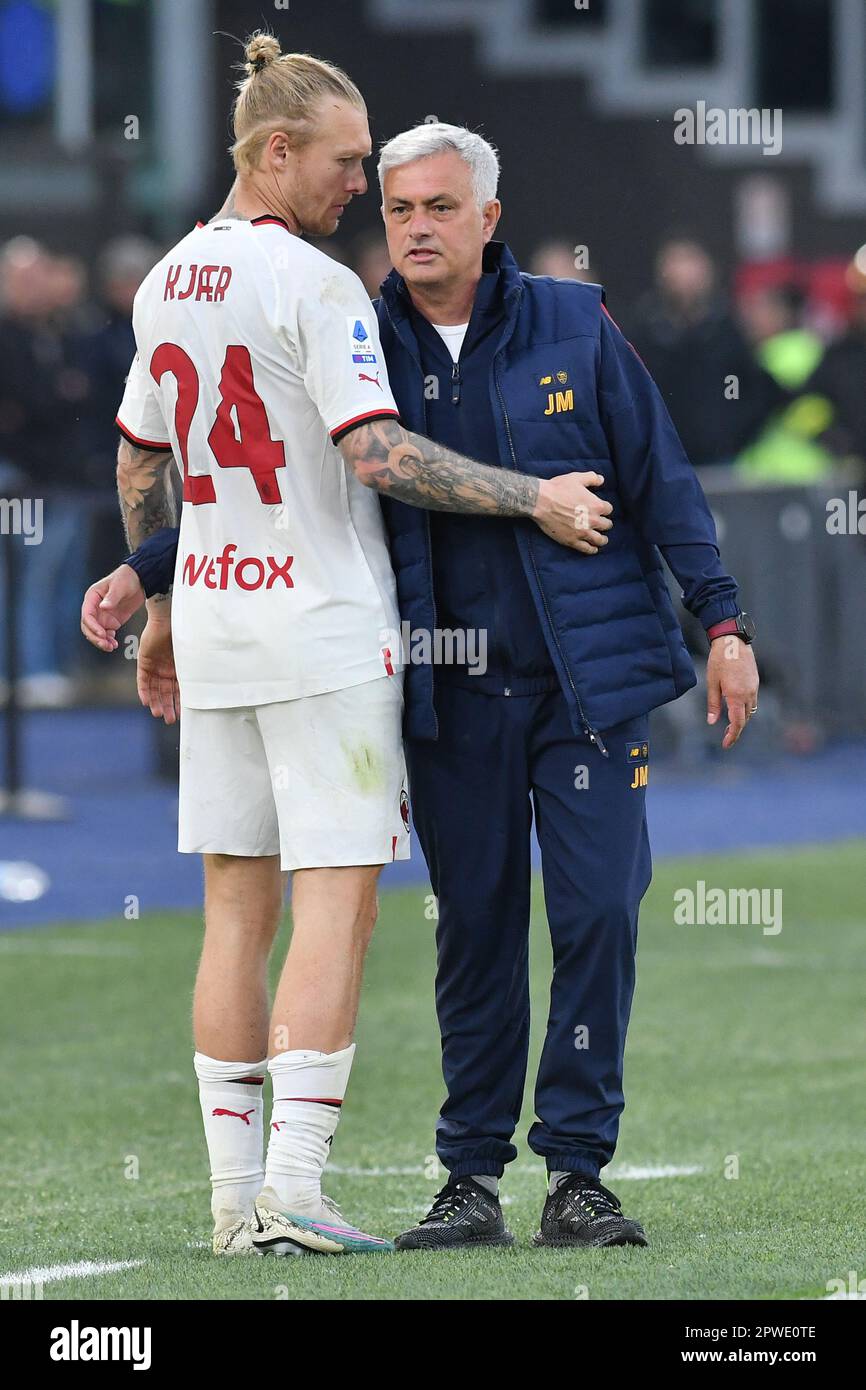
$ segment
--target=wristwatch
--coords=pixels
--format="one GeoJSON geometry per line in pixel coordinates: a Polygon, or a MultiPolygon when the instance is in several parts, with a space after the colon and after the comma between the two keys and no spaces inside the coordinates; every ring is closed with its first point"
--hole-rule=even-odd
{"type": "Polygon", "coordinates": [[[706,630],[708,639],[711,643],[715,637],[730,635],[736,635],[747,644],[751,644],[756,634],[756,627],[752,618],[746,613],[741,611],[735,616],[716,623],[706,630]]]}

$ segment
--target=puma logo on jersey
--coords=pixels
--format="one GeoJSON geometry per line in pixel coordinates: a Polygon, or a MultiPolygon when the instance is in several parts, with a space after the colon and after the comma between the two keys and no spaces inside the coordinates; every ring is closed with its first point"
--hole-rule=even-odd
{"type": "Polygon", "coordinates": [[[198,557],[192,552],[185,556],[182,573],[182,583],[193,588],[201,579],[206,588],[224,590],[228,589],[230,572],[236,586],[247,591],[273,588],[278,578],[282,580],[286,588],[295,587],[289,571],[295,557],[287,556],[281,565],[274,556],[268,555],[263,559],[252,555],[236,561],[234,557],[238,545],[229,542],[218,557],[203,556],[198,557]]]}
{"type": "Polygon", "coordinates": [[[166,277],[163,300],[187,300],[194,295],[195,301],[223,302],[232,276],[231,266],[207,265],[189,265],[188,270],[188,278],[185,288],[175,293],[185,267],[181,264],[169,265],[166,277]],[[216,283],[212,282],[214,275],[217,275],[216,283]]]}
{"type": "Polygon", "coordinates": [[[373,384],[376,384],[379,389],[382,390],[378,373],[373,377],[359,371],[358,376],[359,381],[367,381],[373,384]]]}
{"type": "Polygon", "coordinates": [[[238,1118],[242,1120],[248,1127],[250,1124],[249,1115],[254,1114],[254,1108],[242,1113],[228,1109],[220,1108],[215,1108],[212,1113],[213,1116],[228,1116],[238,1118]]]}

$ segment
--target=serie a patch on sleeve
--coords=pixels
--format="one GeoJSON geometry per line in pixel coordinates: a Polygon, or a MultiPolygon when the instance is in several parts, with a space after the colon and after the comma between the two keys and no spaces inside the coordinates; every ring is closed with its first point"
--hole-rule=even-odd
{"type": "Polygon", "coordinates": [[[346,316],[346,321],[353,364],[375,364],[377,360],[375,349],[370,330],[369,322],[365,317],[346,316]]]}
{"type": "Polygon", "coordinates": [[[627,760],[629,764],[638,764],[648,760],[649,746],[648,741],[629,743],[627,746],[627,760]]]}

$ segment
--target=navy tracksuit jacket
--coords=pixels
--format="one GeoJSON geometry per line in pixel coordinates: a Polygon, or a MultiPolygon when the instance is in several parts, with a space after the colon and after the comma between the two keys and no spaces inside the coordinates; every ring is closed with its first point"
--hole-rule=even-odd
{"type": "MultiPolygon", "coordinates": [[[[722,570],[711,515],[659,395],[642,364],[605,312],[601,287],[522,274],[504,244],[490,243],[458,365],[430,324],[416,313],[400,276],[390,273],[376,307],[389,379],[405,425],[469,456],[546,478],[568,471],[600,471],[613,511],[609,543],[596,557],[557,546],[530,521],[430,513],[382,497],[403,620],[414,630],[473,629],[487,633],[486,674],[455,666],[407,666],[405,736],[414,820],[438,902],[436,994],[447,1096],[437,1126],[437,1152],[452,1174],[499,1174],[516,1153],[512,1140],[522,1105],[529,1037],[528,952],[531,822],[534,813],[554,962],[547,1032],[537,1079],[530,1145],[551,1168],[596,1174],[613,1156],[621,1111],[623,1053],[634,984],[638,907],[651,878],[644,802],[649,754],[648,711],[694,686],[695,676],[663,578],[660,550],[682,586],[685,603],[706,627],[738,611],[735,582],[722,570]]],[[[164,532],[144,544],[132,561],[151,593],[170,584],[177,533],[164,532]]]]}

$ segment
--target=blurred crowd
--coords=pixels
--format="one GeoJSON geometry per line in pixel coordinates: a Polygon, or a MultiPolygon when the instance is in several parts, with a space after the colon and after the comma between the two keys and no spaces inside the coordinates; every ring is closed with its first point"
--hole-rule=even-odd
{"type": "Polygon", "coordinates": [[[730,465],[748,482],[807,484],[829,476],[845,464],[853,477],[863,477],[866,456],[866,413],[861,385],[866,369],[866,273],[861,252],[851,261],[816,267],[786,260],[740,268],[733,302],[722,292],[711,257],[696,241],[672,238],[658,252],[654,289],[638,304],[626,330],[661,389],[694,466],[730,465]]]}
{"type": "MultiPolygon", "coordinates": [[[[667,239],[657,251],[652,288],[636,304],[614,314],[658,384],[694,466],[716,465],[734,467],[745,482],[810,483],[831,475],[844,462],[860,478],[866,467],[866,247],[848,265],[843,261],[821,268],[786,260],[742,268],[732,294],[726,293],[711,255],[697,240],[680,236],[667,239]]],[[[554,238],[536,247],[525,267],[532,274],[604,283],[603,269],[583,263],[585,248],[554,238]]],[[[356,242],[347,259],[373,298],[390,267],[385,241],[374,233],[356,242]]]]}
{"type": "MultiPolygon", "coordinates": [[[[144,238],[124,237],[108,242],[100,255],[91,286],[85,263],[75,256],[54,254],[28,237],[16,237],[0,249],[0,497],[42,500],[40,543],[29,545],[27,536],[3,536],[2,545],[14,546],[18,697],[25,707],[50,707],[67,704],[76,697],[77,671],[84,652],[77,622],[81,596],[95,563],[98,573],[117,564],[125,553],[114,492],[117,433],[114,420],[134,351],[131,315],[134,293],[162,251],[144,238]]],[[[6,651],[8,565],[0,565],[0,654],[6,651]]],[[[9,674],[4,660],[0,676],[5,686],[9,674]]]]}
{"type": "MultiPolygon", "coordinates": [[[[87,580],[117,564],[125,553],[115,497],[116,413],[135,348],[130,319],[134,293],[162,250],[143,237],[125,236],[108,241],[91,272],[76,256],[55,254],[29,237],[16,237],[0,249],[0,496],[43,499],[42,543],[28,546],[20,536],[1,539],[16,548],[17,690],[23,706],[63,706],[76,698],[85,651],[76,616],[87,580]]],[[[866,251],[839,266],[819,293],[809,267],[789,262],[742,270],[728,294],[709,253],[695,239],[674,236],[659,248],[652,287],[641,300],[614,315],[652,373],[670,410],[693,465],[728,468],[746,483],[814,483],[843,469],[859,481],[866,473],[866,251]]],[[[383,236],[372,232],[353,243],[345,254],[326,242],[320,248],[347,260],[374,298],[390,266],[383,236]]],[[[538,247],[525,265],[532,273],[587,280],[602,278],[596,266],[583,265],[568,239],[552,240],[538,247]]],[[[0,701],[8,672],[3,664],[6,568],[0,564],[0,701]]]]}

